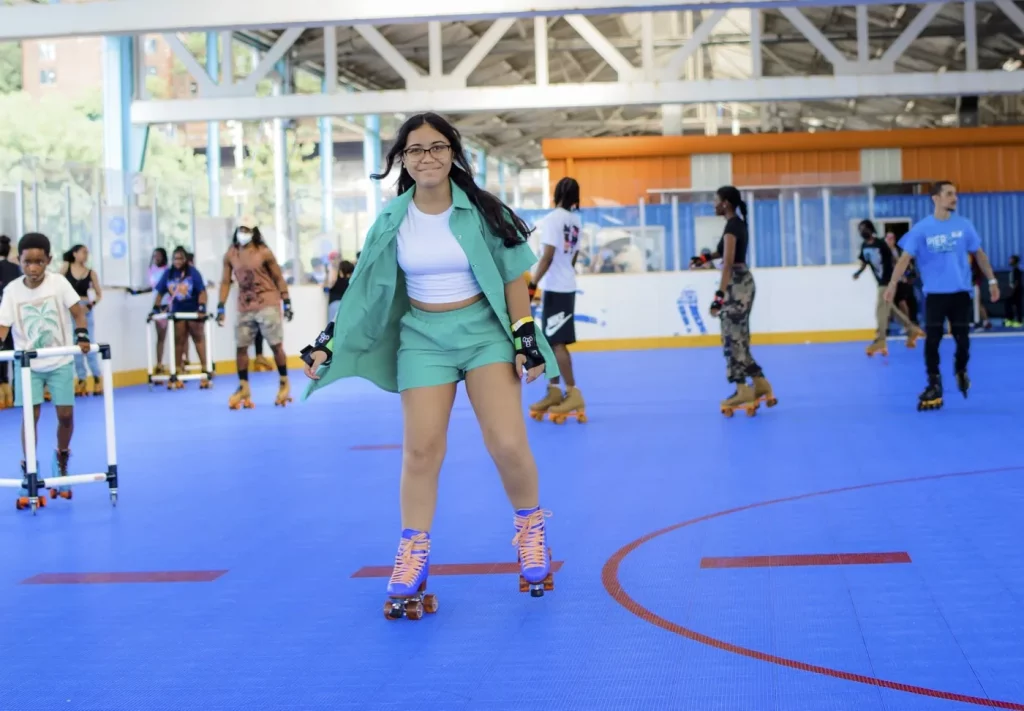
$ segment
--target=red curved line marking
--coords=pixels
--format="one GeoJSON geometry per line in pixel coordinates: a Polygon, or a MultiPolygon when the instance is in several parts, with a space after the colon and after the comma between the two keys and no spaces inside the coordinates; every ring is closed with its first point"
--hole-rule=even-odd
{"type": "Polygon", "coordinates": [[[992,469],[925,476],[850,486],[753,503],[706,515],[667,527],[647,534],[622,547],[609,558],[602,570],[602,582],[609,595],[630,612],[646,622],[691,640],[714,648],[768,663],[839,679],[930,697],[994,708],[1024,711],[1024,704],[964,695],[865,676],[773,655],[727,642],[682,626],[661,617],[634,600],[625,591],[619,579],[619,568],[624,559],[643,544],[663,535],[692,525],[739,512],[786,502],[891,485],[1023,470],[1024,465],[992,469]]]}

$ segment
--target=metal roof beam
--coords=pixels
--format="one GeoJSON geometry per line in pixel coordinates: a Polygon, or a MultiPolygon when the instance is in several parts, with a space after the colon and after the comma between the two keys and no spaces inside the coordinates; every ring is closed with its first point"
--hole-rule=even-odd
{"type": "Polygon", "coordinates": [[[286,2],[254,2],[250,0],[177,0],[173,2],[140,2],[136,0],[99,0],[86,3],[30,4],[0,7],[0,41],[43,38],[255,29],[264,28],[276,29],[332,25],[373,25],[438,21],[478,21],[490,19],[544,16],[587,15],[710,9],[796,7],[892,4],[883,0],[774,0],[689,0],[645,0],[639,5],[631,5],[625,0],[498,0],[468,6],[463,0],[434,0],[426,6],[418,0],[392,0],[386,3],[375,0],[290,0],[286,2]]]}

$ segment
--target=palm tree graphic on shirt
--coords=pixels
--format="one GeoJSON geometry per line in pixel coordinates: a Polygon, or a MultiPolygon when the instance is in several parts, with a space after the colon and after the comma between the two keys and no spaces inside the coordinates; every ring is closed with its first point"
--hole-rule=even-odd
{"type": "Polygon", "coordinates": [[[62,323],[53,299],[46,299],[37,303],[23,304],[21,308],[21,316],[25,334],[29,343],[28,348],[37,349],[54,346],[61,344],[62,323]]]}

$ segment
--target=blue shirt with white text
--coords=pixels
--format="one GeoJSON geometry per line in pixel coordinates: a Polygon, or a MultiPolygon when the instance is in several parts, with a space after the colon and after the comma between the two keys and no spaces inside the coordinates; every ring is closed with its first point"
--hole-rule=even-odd
{"type": "Polygon", "coordinates": [[[946,220],[940,220],[931,215],[918,222],[901,238],[898,244],[901,249],[909,253],[915,260],[925,294],[947,294],[973,291],[969,255],[980,249],[980,238],[970,220],[953,213],[946,220]]]}

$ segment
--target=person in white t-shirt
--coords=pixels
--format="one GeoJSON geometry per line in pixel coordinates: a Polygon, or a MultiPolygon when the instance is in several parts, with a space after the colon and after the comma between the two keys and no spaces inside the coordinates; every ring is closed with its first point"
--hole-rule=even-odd
{"type": "MultiPolygon", "coordinates": [[[[90,351],[90,339],[87,326],[86,307],[81,304],[79,296],[65,277],[47,271],[51,258],[50,241],[44,234],[28,233],[20,241],[18,247],[19,261],[25,275],[7,284],[0,300],[0,342],[11,332],[15,350],[27,351],[49,348],[67,347],[78,343],[84,355],[90,351]],[[74,334],[70,333],[67,316],[69,310],[75,322],[74,334]]],[[[55,358],[36,358],[31,361],[31,396],[34,407],[34,428],[38,423],[45,387],[50,392],[58,420],[57,445],[53,461],[54,476],[66,476],[74,423],[74,355],[55,358]]],[[[18,387],[15,394],[16,407],[23,407],[24,388],[18,387]]],[[[28,506],[27,492],[23,489],[17,503],[20,510],[28,506]]],[[[59,490],[66,498],[70,498],[67,491],[59,490]]],[[[26,465],[22,460],[23,474],[26,465]]]]}
{"type": "Polygon", "coordinates": [[[580,187],[577,180],[566,176],[556,184],[554,195],[555,209],[539,222],[541,252],[533,276],[532,291],[536,291],[535,299],[542,298],[542,322],[545,335],[554,352],[565,387],[564,396],[560,384],[560,377],[554,377],[549,382],[546,397],[531,406],[531,416],[541,420],[546,412],[550,420],[563,421],[571,415],[585,422],[584,401],[575,381],[568,346],[575,342],[575,327],[576,265],[582,233],[582,221],[578,213],[580,202],[580,187]]]}

